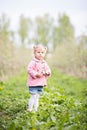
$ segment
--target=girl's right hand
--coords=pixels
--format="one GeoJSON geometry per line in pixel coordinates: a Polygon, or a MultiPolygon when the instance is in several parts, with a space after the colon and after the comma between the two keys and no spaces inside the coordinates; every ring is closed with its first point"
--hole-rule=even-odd
{"type": "Polygon", "coordinates": [[[36,76],[37,78],[41,78],[42,76],[42,74],[41,73],[37,73],[36,76]]]}

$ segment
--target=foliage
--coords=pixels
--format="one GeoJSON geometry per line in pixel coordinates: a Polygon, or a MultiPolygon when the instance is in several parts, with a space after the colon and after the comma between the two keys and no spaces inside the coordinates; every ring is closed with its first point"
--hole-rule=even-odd
{"type": "Polygon", "coordinates": [[[77,45],[69,43],[64,43],[62,44],[57,46],[55,50],[53,55],[50,60],[52,66],[54,66],[58,68],[63,72],[68,73],[68,74],[76,76],[87,79],[87,49],[85,48],[84,47],[82,44],[77,45]],[[52,59],[54,60],[51,60],[52,59]]]}
{"type": "Polygon", "coordinates": [[[13,52],[14,54],[14,48],[12,43],[7,41],[8,42],[3,43],[5,42],[1,39],[0,40],[0,78],[1,80],[4,76],[5,75],[8,73],[8,76],[13,68],[12,63],[13,63],[13,59],[12,59],[14,55],[13,52]]]}
{"type": "Polygon", "coordinates": [[[45,15],[42,17],[36,17],[35,21],[36,25],[36,30],[35,30],[37,38],[37,43],[35,44],[41,43],[47,46],[47,45],[51,40],[52,35],[51,31],[52,33],[53,19],[48,16],[50,15],[45,14],[47,15],[45,15]]]}
{"type": "Polygon", "coordinates": [[[7,40],[10,38],[12,31],[10,29],[10,21],[5,14],[3,14],[0,19],[0,38],[4,40],[5,43],[6,41],[7,40]]]}
{"type": "Polygon", "coordinates": [[[30,59],[32,54],[30,49],[25,49],[27,48],[21,47],[19,48],[15,47],[13,43],[7,40],[6,41],[5,43],[4,41],[0,39],[0,81],[4,81],[5,80],[10,76],[14,75],[20,72],[28,63],[30,59]]]}
{"type": "Polygon", "coordinates": [[[53,44],[54,48],[59,44],[66,42],[68,42],[73,43],[74,39],[74,28],[70,21],[69,17],[65,14],[61,15],[63,16],[59,15],[58,24],[58,25],[54,27],[53,32],[53,44]]]}
{"type": "Polygon", "coordinates": [[[24,44],[26,39],[28,38],[29,34],[30,28],[32,24],[31,20],[29,18],[25,18],[22,14],[20,17],[20,22],[18,32],[21,39],[21,43],[24,44]]]}
{"type": "Polygon", "coordinates": [[[87,128],[87,101],[86,103],[87,97],[86,99],[87,91],[87,81],[68,76],[60,73],[57,69],[53,69],[52,73],[52,77],[48,80],[48,87],[45,87],[40,99],[40,105],[38,111],[35,113],[29,113],[27,110],[27,104],[29,97],[28,88],[24,86],[26,86],[26,79],[27,75],[26,72],[21,73],[21,74],[16,77],[14,77],[5,82],[2,82],[0,88],[4,88],[0,90],[0,130],[49,130],[86,130],[87,128]]]}

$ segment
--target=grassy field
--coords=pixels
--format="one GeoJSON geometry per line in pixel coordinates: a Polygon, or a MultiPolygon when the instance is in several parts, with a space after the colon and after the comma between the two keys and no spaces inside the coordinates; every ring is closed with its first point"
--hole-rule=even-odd
{"type": "Polygon", "coordinates": [[[19,75],[13,77],[8,80],[8,81],[0,83],[0,130],[87,130],[87,81],[73,77],[68,76],[59,72],[59,71],[54,69],[52,72],[52,76],[48,79],[48,86],[44,88],[44,91],[40,99],[40,105],[38,111],[35,113],[29,113],[27,110],[27,103],[30,95],[29,94],[28,89],[26,86],[27,77],[27,73],[23,72],[19,75]]]}

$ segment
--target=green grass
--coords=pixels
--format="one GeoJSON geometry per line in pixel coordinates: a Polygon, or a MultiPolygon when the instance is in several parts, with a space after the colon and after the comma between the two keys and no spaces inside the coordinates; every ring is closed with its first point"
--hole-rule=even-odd
{"type": "Polygon", "coordinates": [[[0,83],[0,130],[87,130],[87,85],[87,81],[73,77],[68,76],[59,72],[59,71],[54,69],[52,72],[52,76],[48,79],[48,86],[44,88],[44,91],[40,99],[40,105],[38,111],[35,113],[29,113],[27,110],[27,105],[29,97],[30,96],[26,85],[27,77],[27,73],[23,71],[20,75],[12,77],[8,81],[0,83]]]}

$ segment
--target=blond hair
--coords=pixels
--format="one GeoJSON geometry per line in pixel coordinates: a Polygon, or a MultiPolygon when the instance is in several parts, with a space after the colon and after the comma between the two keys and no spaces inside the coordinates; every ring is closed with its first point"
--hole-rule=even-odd
{"type": "Polygon", "coordinates": [[[46,47],[42,45],[36,45],[33,47],[34,51],[34,52],[38,50],[36,49],[44,49],[45,53],[47,51],[47,47],[46,47]]]}

